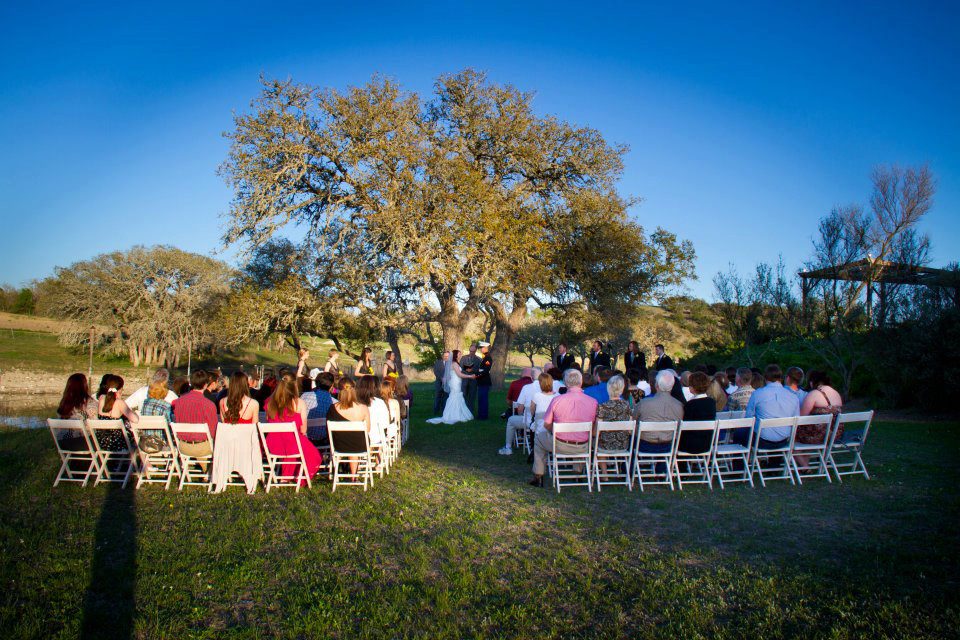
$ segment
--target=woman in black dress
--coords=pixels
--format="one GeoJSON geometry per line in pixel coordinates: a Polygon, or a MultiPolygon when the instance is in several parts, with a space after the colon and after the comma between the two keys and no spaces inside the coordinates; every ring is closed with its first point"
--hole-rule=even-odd
{"type": "MultiPolygon", "coordinates": [[[[689,387],[694,396],[685,404],[683,421],[709,421],[716,420],[717,406],[715,400],[706,394],[711,381],[705,373],[695,372],[689,377],[689,387]]],[[[713,431],[708,431],[682,433],[678,449],[687,453],[703,453],[709,450],[712,444],[713,431]]]]}

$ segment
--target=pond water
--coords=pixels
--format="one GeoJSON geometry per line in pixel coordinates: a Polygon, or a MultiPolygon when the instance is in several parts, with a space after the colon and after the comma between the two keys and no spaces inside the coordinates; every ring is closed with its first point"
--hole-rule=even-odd
{"type": "Polygon", "coordinates": [[[56,417],[56,409],[60,399],[59,394],[26,394],[20,395],[0,394],[0,425],[18,428],[46,428],[46,418],[56,417]]]}

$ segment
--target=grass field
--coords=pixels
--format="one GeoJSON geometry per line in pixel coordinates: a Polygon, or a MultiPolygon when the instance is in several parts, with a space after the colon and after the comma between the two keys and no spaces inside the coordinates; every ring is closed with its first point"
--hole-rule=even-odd
{"type": "Polygon", "coordinates": [[[331,495],[328,484],[298,495],[288,490],[247,496],[239,488],[214,497],[199,490],[50,487],[58,463],[47,431],[0,431],[0,630],[3,638],[134,637],[138,638],[631,637],[956,637],[960,622],[958,604],[958,424],[878,423],[865,456],[874,480],[852,479],[840,485],[816,481],[802,487],[779,484],[765,488],[654,490],[554,491],[526,486],[529,468],[522,456],[499,457],[504,432],[500,420],[457,426],[425,426],[429,387],[418,385],[410,440],[392,474],[366,493],[348,486],[331,495]]]}

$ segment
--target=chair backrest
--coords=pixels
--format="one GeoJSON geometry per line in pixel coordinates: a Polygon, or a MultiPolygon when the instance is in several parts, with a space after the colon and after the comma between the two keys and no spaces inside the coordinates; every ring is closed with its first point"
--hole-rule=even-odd
{"type": "Polygon", "coordinates": [[[594,446],[594,450],[600,450],[599,443],[601,433],[608,432],[630,432],[630,443],[627,450],[631,449],[636,435],[636,422],[632,420],[626,420],[624,421],[598,421],[596,428],[596,432],[594,446]]]}
{"type": "MultiPolygon", "coordinates": [[[[268,456],[268,459],[283,458],[301,458],[304,456],[297,426],[295,422],[276,422],[274,423],[260,423],[256,426],[263,452],[268,456]],[[270,434],[277,434],[284,433],[290,434],[296,444],[297,454],[278,454],[272,451],[268,448],[267,437],[270,434]]],[[[218,428],[225,428],[229,429],[232,425],[226,424],[220,424],[218,428]]]]}
{"type": "Polygon", "coordinates": [[[593,427],[593,422],[578,422],[574,423],[553,423],[553,433],[555,434],[592,432],[591,431],[593,427]]]}
{"type": "Polygon", "coordinates": [[[741,429],[752,429],[755,424],[755,418],[741,418],[734,418],[718,419],[718,430],[724,430],[731,431],[741,429]]]}
{"type": "Polygon", "coordinates": [[[796,426],[799,427],[803,426],[826,425],[826,430],[822,444],[827,444],[830,438],[831,434],[830,428],[835,418],[835,416],[831,414],[820,414],[816,415],[801,416],[796,419],[796,426]]]}
{"type": "Polygon", "coordinates": [[[663,440],[661,444],[671,443],[676,439],[678,423],[677,421],[662,422],[652,421],[640,421],[638,427],[638,440],[644,433],[658,433],[662,434],[666,433],[670,434],[670,440],[663,440]]]}
{"type": "Polygon", "coordinates": [[[162,416],[139,416],[138,423],[131,423],[131,429],[144,430],[142,429],[161,430],[167,430],[168,424],[166,417],[162,416]]]}
{"type": "Polygon", "coordinates": [[[727,420],[745,418],[745,410],[734,411],[732,410],[730,411],[723,411],[717,412],[717,416],[716,416],[718,420],[727,420]]]}
{"type": "Polygon", "coordinates": [[[88,432],[82,419],[61,419],[51,418],[47,420],[48,426],[54,439],[58,450],[61,454],[68,453],[77,454],[88,453],[92,453],[94,449],[88,432]],[[78,443],[81,439],[85,444],[85,449],[61,449],[61,436],[65,439],[68,437],[78,443]]]}
{"type": "Polygon", "coordinates": [[[789,442],[781,447],[783,449],[789,449],[795,437],[797,417],[772,418],[759,419],[754,436],[755,441],[758,443],[760,438],[770,441],[778,441],[785,438],[773,438],[768,429],[790,429],[790,435],[786,438],[789,442]]]}
{"type": "MultiPolygon", "coordinates": [[[[258,428],[259,432],[265,435],[272,433],[290,433],[296,435],[298,431],[296,424],[293,422],[273,422],[271,423],[259,423],[258,428]]],[[[232,425],[226,424],[219,425],[229,428],[232,425]]]]}
{"type": "MultiPolygon", "coordinates": [[[[162,416],[140,416],[138,422],[130,424],[130,428],[134,438],[134,443],[141,452],[145,453],[141,445],[141,440],[144,435],[155,435],[159,434],[165,445],[170,446],[172,450],[175,446],[173,439],[166,417],[162,416]],[[143,432],[150,432],[149,434],[143,432]]],[[[170,450],[165,453],[169,454],[170,450]]]]}
{"type": "Polygon", "coordinates": [[[862,443],[866,440],[872,421],[874,414],[874,410],[864,412],[844,413],[839,414],[836,419],[836,423],[837,427],[834,431],[833,440],[836,440],[836,434],[840,431],[839,426],[844,425],[845,432],[843,437],[846,441],[853,433],[860,432],[858,440],[862,443]],[[857,423],[864,423],[862,429],[850,429],[850,425],[854,425],[857,423]]]}
{"type": "Polygon", "coordinates": [[[514,415],[522,415],[525,411],[525,407],[523,403],[519,402],[512,402],[512,410],[514,415]]]}
{"type": "MultiPolygon", "coordinates": [[[[335,442],[334,434],[341,433],[362,432],[366,443],[366,450],[369,451],[370,447],[369,435],[366,426],[365,422],[335,421],[328,421],[327,426],[330,442],[331,451],[334,455],[338,453],[335,442]]],[[[341,452],[348,454],[357,452],[341,452]]]]}
{"type": "Polygon", "coordinates": [[[101,441],[104,433],[108,432],[120,434],[124,442],[125,450],[115,451],[120,453],[132,451],[133,447],[124,425],[123,420],[119,419],[103,420],[98,419],[96,420],[91,419],[86,421],[86,426],[89,431],[92,443],[97,451],[112,452],[103,448],[101,441]]]}
{"type": "Polygon", "coordinates": [[[178,446],[181,441],[181,436],[188,434],[192,436],[199,435],[205,436],[205,439],[210,442],[212,447],[213,443],[213,439],[210,434],[209,426],[205,423],[182,423],[174,422],[169,425],[178,446]]]}
{"type": "Polygon", "coordinates": [[[681,437],[683,433],[700,432],[710,432],[711,436],[710,443],[706,451],[696,455],[701,455],[710,453],[715,447],[718,432],[717,428],[718,420],[703,420],[693,421],[681,420],[679,425],[677,437],[675,444],[675,449],[679,451],[681,437]]]}

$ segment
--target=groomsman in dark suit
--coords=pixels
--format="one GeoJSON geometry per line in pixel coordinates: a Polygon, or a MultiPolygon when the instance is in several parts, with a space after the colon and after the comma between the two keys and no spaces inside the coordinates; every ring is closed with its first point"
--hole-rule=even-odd
{"type": "Polygon", "coordinates": [[[671,358],[665,354],[664,346],[660,344],[655,345],[656,357],[653,367],[654,369],[659,371],[667,369],[674,369],[674,364],[671,358]]]}
{"type": "Polygon", "coordinates": [[[645,354],[639,351],[638,343],[635,341],[629,341],[628,348],[624,355],[624,371],[628,371],[634,369],[645,372],[646,368],[645,354]]]}
{"type": "Polygon", "coordinates": [[[589,371],[592,375],[597,367],[611,368],[611,360],[610,355],[604,352],[600,341],[594,341],[591,353],[589,357],[589,371]]]}
{"type": "Polygon", "coordinates": [[[554,364],[562,373],[573,367],[575,361],[574,356],[567,351],[567,345],[564,343],[560,343],[557,349],[557,353],[554,359],[554,364]]]}

